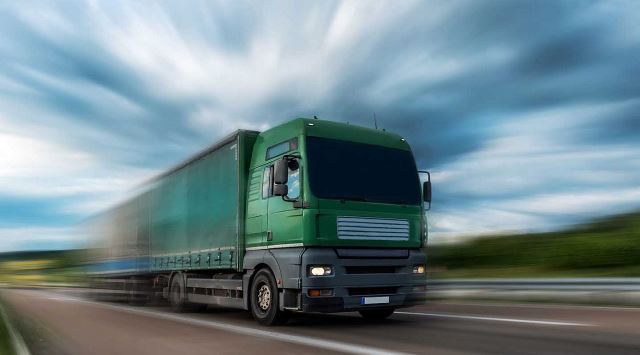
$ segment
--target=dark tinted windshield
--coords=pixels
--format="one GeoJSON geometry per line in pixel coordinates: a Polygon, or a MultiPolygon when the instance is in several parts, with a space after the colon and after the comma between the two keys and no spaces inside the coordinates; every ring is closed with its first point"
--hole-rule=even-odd
{"type": "Polygon", "coordinates": [[[407,151],[372,145],[315,137],[307,137],[307,148],[309,179],[311,189],[314,195],[319,198],[352,200],[385,203],[419,205],[421,199],[419,182],[415,165],[411,152],[407,151]]]}

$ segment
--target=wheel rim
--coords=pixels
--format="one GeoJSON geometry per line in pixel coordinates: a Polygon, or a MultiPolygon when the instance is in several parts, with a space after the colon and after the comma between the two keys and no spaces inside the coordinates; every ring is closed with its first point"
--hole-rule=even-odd
{"type": "Polygon", "coordinates": [[[271,291],[268,285],[264,284],[262,284],[258,289],[257,296],[257,300],[259,309],[263,312],[265,312],[270,308],[272,295],[271,296],[271,291]]]}

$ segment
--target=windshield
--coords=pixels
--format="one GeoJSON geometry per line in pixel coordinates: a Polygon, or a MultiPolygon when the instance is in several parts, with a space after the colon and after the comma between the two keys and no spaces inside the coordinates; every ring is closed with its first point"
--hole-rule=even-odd
{"type": "Polygon", "coordinates": [[[309,181],[312,192],[317,198],[337,199],[384,203],[420,205],[420,192],[419,181],[414,160],[410,151],[401,150],[373,145],[316,137],[307,137],[307,152],[309,164],[309,181]]]}

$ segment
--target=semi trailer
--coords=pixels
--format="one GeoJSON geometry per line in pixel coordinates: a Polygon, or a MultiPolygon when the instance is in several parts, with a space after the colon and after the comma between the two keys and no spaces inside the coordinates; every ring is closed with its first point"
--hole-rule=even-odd
{"type": "Polygon", "coordinates": [[[154,297],[167,299],[172,309],[179,312],[196,310],[211,304],[248,310],[259,323],[272,325],[285,323],[292,312],[357,312],[367,319],[385,319],[396,309],[424,303],[426,287],[426,258],[423,250],[427,242],[426,203],[431,203],[431,182],[426,180],[422,185],[410,147],[404,138],[390,132],[323,120],[299,118],[262,132],[239,130],[189,159],[145,183],[135,196],[90,220],[88,231],[94,235],[90,276],[97,291],[122,295],[131,302],[144,302],[154,297]]]}

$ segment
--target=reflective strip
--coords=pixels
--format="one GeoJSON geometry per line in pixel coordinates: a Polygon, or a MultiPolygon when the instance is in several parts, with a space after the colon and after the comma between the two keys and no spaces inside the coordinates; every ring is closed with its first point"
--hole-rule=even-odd
{"type": "Polygon", "coordinates": [[[337,234],[339,239],[376,240],[408,240],[410,232],[410,226],[408,220],[403,219],[358,217],[340,216],[337,219],[337,234]]]}

